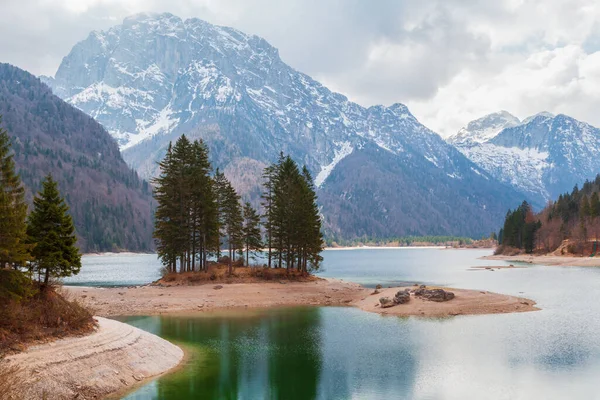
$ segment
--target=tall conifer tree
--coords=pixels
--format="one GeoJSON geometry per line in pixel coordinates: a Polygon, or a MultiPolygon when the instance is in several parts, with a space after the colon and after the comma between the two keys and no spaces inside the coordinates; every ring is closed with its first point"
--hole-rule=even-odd
{"type": "Polygon", "coordinates": [[[30,247],[26,243],[26,229],[27,205],[25,201],[25,192],[21,182],[20,177],[16,174],[10,138],[6,130],[0,128],[0,269],[8,264],[11,266],[23,265],[29,258],[29,251],[30,247]]]}
{"type": "Polygon", "coordinates": [[[42,190],[33,200],[34,207],[28,219],[27,233],[29,242],[34,245],[32,252],[33,259],[32,264],[34,271],[44,275],[44,285],[47,286],[51,277],[66,277],[79,273],[81,266],[81,256],[76,246],[76,237],[72,219],[68,212],[69,209],[59,192],[57,184],[49,174],[42,183],[42,190]]]}
{"type": "Polygon", "coordinates": [[[254,209],[249,202],[246,202],[243,209],[244,222],[243,233],[243,237],[246,254],[246,265],[249,265],[249,260],[251,253],[252,255],[261,250],[263,246],[260,225],[260,216],[254,209]]]}

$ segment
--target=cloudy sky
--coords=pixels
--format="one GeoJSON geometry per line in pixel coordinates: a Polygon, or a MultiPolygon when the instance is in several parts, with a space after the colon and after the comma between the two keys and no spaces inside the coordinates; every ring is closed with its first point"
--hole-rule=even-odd
{"type": "Polygon", "coordinates": [[[0,27],[0,62],[9,62],[36,74],[54,75],[61,60],[75,43],[85,38],[91,30],[102,30],[117,24],[127,15],[144,11],[170,12],[181,17],[198,17],[213,23],[229,26],[264,37],[278,48],[285,62],[363,105],[405,103],[422,122],[443,136],[451,135],[468,121],[503,108],[521,118],[542,111],[567,114],[600,127],[600,6],[594,0],[340,0],[1,0],[2,20],[0,27]]]}

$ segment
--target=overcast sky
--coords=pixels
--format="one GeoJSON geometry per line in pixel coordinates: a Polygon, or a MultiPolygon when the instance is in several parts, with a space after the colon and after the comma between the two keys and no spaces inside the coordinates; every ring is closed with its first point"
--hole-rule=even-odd
{"type": "Polygon", "coordinates": [[[106,29],[121,22],[127,15],[145,11],[170,12],[183,18],[198,17],[217,24],[230,26],[263,37],[280,50],[281,57],[287,63],[364,106],[400,102],[406,104],[420,121],[443,136],[451,135],[468,122],[485,114],[504,109],[521,118],[542,111],[567,114],[600,127],[600,4],[592,0],[290,0],[0,0],[2,19],[0,26],[0,62],[9,62],[36,74],[54,75],[63,56],[92,30],[106,29]]]}

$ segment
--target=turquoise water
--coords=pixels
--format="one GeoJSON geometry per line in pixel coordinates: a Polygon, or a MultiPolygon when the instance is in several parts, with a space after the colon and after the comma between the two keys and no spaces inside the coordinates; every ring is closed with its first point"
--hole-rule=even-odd
{"type": "Polygon", "coordinates": [[[493,291],[524,296],[536,300],[543,311],[528,313],[452,317],[444,319],[400,318],[367,313],[353,308],[323,307],[267,310],[255,312],[208,314],[195,317],[140,317],[124,318],[127,322],[181,344],[190,350],[190,359],[181,371],[159,378],[129,395],[130,399],[578,399],[600,399],[597,379],[600,375],[600,268],[526,266],[521,269],[471,271],[469,267],[480,265],[503,265],[503,262],[477,260],[490,251],[404,250],[385,250],[330,251],[325,253],[325,269],[322,275],[339,277],[369,285],[422,282],[493,291]]]}

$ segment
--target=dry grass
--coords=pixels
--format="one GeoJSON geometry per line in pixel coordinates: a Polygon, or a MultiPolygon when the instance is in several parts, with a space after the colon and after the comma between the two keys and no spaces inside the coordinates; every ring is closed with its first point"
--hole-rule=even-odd
{"type": "Polygon", "coordinates": [[[524,251],[520,249],[508,246],[502,245],[500,245],[495,249],[494,254],[495,255],[515,256],[519,255],[524,254],[524,251]]]}
{"type": "Polygon", "coordinates": [[[166,286],[187,285],[195,285],[211,283],[254,283],[277,280],[278,281],[313,281],[317,279],[315,276],[304,274],[296,270],[290,270],[289,275],[285,268],[278,269],[261,267],[234,267],[232,275],[229,275],[229,266],[221,264],[219,265],[212,265],[208,267],[208,271],[198,272],[174,273],[169,273],[154,284],[166,286]]]}
{"type": "Polygon", "coordinates": [[[0,400],[10,400],[23,399],[24,396],[21,390],[19,374],[20,370],[15,366],[4,365],[6,364],[0,360],[0,400]]]}
{"type": "Polygon", "coordinates": [[[0,309],[0,357],[9,353],[23,351],[29,343],[42,342],[70,335],[84,334],[92,331],[95,325],[92,315],[89,310],[76,301],[66,298],[53,288],[48,288],[41,290],[37,290],[35,294],[29,298],[18,300],[8,300],[0,309]]]}

